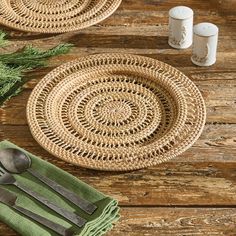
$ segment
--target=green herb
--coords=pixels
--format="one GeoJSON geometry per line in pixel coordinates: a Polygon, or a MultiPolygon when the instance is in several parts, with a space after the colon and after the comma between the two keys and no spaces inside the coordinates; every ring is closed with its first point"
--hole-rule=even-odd
{"type": "Polygon", "coordinates": [[[0,31],[0,47],[3,47],[7,45],[8,43],[9,42],[5,39],[6,35],[5,33],[0,31]]]}
{"type": "MultiPolygon", "coordinates": [[[[14,86],[18,83],[22,81],[22,74],[21,69],[20,67],[16,68],[10,68],[2,63],[0,61],[0,98],[3,99],[14,86]]],[[[10,97],[15,95],[19,92],[19,88],[17,88],[7,97],[11,98],[10,97]]]]}
{"type": "Polygon", "coordinates": [[[13,53],[0,55],[0,61],[5,64],[12,67],[16,67],[21,66],[22,68],[29,69],[46,66],[47,59],[53,56],[57,56],[58,55],[67,53],[70,49],[71,48],[71,44],[61,44],[47,51],[41,51],[38,49],[31,46],[27,46],[20,51],[13,53]]]}
{"type": "MultiPolygon", "coordinates": [[[[25,78],[25,73],[30,70],[40,67],[44,67],[47,65],[47,61],[50,57],[55,56],[69,52],[72,46],[71,44],[61,44],[46,51],[42,51],[32,46],[27,46],[19,51],[13,53],[5,54],[0,54],[0,106],[9,98],[16,95],[21,91],[22,87],[29,79],[25,78]]],[[[6,46],[7,42],[5,38],[5,33],[0,32],[0,47],[6,46]]]]}

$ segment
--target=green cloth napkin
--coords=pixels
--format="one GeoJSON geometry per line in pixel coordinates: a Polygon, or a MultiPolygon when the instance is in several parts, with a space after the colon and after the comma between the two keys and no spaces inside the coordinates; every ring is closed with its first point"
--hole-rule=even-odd
{"type": "MultiPolygon", "coordinates": [[[[25,184],[25,186],[47,198],[51,201],[64,208],[77,213],[84,218],[88,220],[84,227],[81,228],[74,226],[64,219],[40,203],[39,203],[14,186],[0,186],[14,193],[18,196],[17,205],[23,207],[44,217],[62,225],[67,228],[71,228],[76,232],[75,235],[98,236],[102,235],[112,228],[114,222],[116,222],[119,218],[119,211],[118,202],[112,198],[101,193],[85,183],[57,167],[31,154],[11,143],[7,141],[2,141],[0,144],[0,149],[12,147],[13,148],[17,148],[28,154],[32,160],[32,169],[33,169],[59,183],[68,189],[74,192],[85,199],[87,199],[98,207],[92,215],[87,214],[52,190],[44,184],[28,173],[24,173],[19,175],[14,175],[19,183],[25,184]]],[[[0,202],[0,220],[8,225],[20,234],[24,236],[56,236],[57,234],[39,224],[32,221],[3,204],[0,202]]]]}

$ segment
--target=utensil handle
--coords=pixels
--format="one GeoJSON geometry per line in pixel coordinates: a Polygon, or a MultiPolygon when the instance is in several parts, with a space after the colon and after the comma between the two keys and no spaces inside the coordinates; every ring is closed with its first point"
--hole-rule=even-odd
{"type": "Polygon", "coordinates": [[[82,227],[87,221],[81,217],[67,210],[60,207],[49,201],[45,198],[41,196],[37,193],[18,183],[15,183],[14,185],[29,195],[49,208],[57,213],[71,222],[75,224],[80,227],[82,227]]]}
{"type": "Polygon", "coordinates": [[[47,177],[40,174],[36,171],[31,169],[28,169],[27,171],[42,182],[64,197],[65,198],[77,206],[78,206],[87,213],[91,215],[97,208],[97,206],[84,199],[80,197],[74,193],[70,191],[64,187],[52,180],[47,177]]]}
{"type": "Polygon", "coordinates": [[[31,219],[52,230],[62,236],[71,236],[75,233],[69,229],[66,228],[54,222],[43,217],[28,210],[19,206],[13,205],[15,206],[12,206],[15,210],[23,214],[31,219]]]}

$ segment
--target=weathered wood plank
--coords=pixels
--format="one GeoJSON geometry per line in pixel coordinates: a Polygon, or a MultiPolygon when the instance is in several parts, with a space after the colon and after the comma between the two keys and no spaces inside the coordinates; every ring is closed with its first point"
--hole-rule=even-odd
{"type": "Polygon", "coordinates": [[[188,205],[225,206],[232,205],[236,206],[236,164],[234,163],[197,163],[167,163],[143,170],[125,173],[98,172],[90,170],[86,170],[68,165],[63,164],[58,162],[59,166],[64,167],[62,168],[103,192],[112,196],[120,201],[120,205],[125,206],[136,205],[143,206],[190,206],[188,205]]]}
{"type": "MultiPolygon", "coordinates": [[[[175,50],[171,48],[168,44],[168,26],[166,26],[156,30],[155,35],[153,31],[149,32],[147,27],[144,31],[139,32],[145,27],[140,27],[137,34],[137,29],[133,33],[133,26],[130,30],[129,34],[127,34],[127,30],[129,30],[129,27],[120,27],[120,31],[124,33],[119,35],[119,30],[114,34],[103,28],[102,34],[94,33],[84,33],[83,31],[78,33],[63,35],[53,39],[49,38],[34,40],[30,42],[43,48],[53,47],[57,42],[64,41],[72,43],[79,48],[103,48],[103,50],[110,49],[114,50],[118,48],[125,49],[145,49],[149,51],[154,53],[161,52],[160,48],[161,50],[167,50],[173,54],[180,54],[180,51],[175,50]],[[161,36],[159,33],[160,29],[162,31],[161,36]],[[124,29],[126,29],[126,34],[125,34],[124,29]],[[146,35],[151,34],[153,35],[146,35]]],[[[220,43],[218,47],[218,52],[228,52],[230,53],[235,44],[230,36],[220,36],[220,43]]],[[[13,48],[11,50],[19,48],[24,45],[25,41],[15,41],[12,44],[13,48]]],[[[188,49],[181,52],[181,54],[191,51],[188,49]]]]}
{"type": "MultiPolygon", "coordinates": [[[[29,44],[30,43],[41,48],[47,48],[52,47],[61,42],[70,42],[75,44],[78,47],[72,51],[71,54],[77,54],[77,58],[84,51],[96,53],[103,51],[113,52],[119,49],[123,50],[126,49],[130,52],[145,54],[153,54],[162,53],[174,55],[179,54],[185,55],[191,53],[191,49],[182,50],[181,52],[170,47],[167,42],[168,40],[168,25],[164,26],[136,26],[124,27],[120,26],[110,27],[94,27],[93,30],[89,29],[76,33],[69,33],[52,37],[38,38],[34,36],[28,39],[26,35],[24,40],[20,40],[16,39],[11,42],[11,48],[7,49],[10,51],[14,51],[24,46],[27,39],[29,44]]],[[[222,34],[225,33],[220,31],[218,51],[220,53],[232,53],[236,45],[235,36],[222,34]]],[[[1,51],[5,51],[1,49],[1,51]]]]}
{"type": "MultiPolygon", "coordinates": [[[[224,74],[220,75],[215,79],[216,76],[199,75],[199,74],[191,76],[202,93],[206,104],[207,110],[207,123],[216,122],[223,123],[221,122],[230,123],[236,123],[236,81],[233,76],[233,74],[227,73],[224,77],[224,74]],[[228,78],[229,76],[229,81],[225,81],[224,78],[228,78]],[[220,78],[222,78],[223,82],[220,78]]],[[[25,115],[27,100],[31,92],[31,88],[34,87],[38,80],[34,80],[27,85],[28,89],[27,89],[21,94],[7,102],[3,108],[0,108],[0,124],[13,124],[26,125],[27,123],[25,115]]],[[[36,78],[41,77],[43,73],[38,73],[40,74],[36,74],[36,78]]]]}
{"type": "Polygon", "coordinates": [[[143,208],[137,209],[130,208],[126,208],[121,211],[123,218],[121,218],[121,222],[107,235],[112,236],[118,236],[122,235],[137,236],[145,235],[146,236],[166,236],[171,235],[180,236],[195,235],[202,236],[206,235],[215,236],[223,235],[232,236],[236,235],[236,209],[196,209],[192,208],[188,209],[173,209],[161,208],[147,209],[143,208]]]}
{"type": "MultiPolygon", "coordinates": [[[[123,235],[134,236],[170,236],[174,235],[176,236],[191,235],[206,236],[204,235],[215,236],[223,235],[228,236],[236,236],[236,208],[228,208],[218,209],[214,208],[210,209],[206,208],[172,208],[174,209],[166,208],[122,208],[121,212],[122,216],[121,220],[116,224],[112,231],[110,231],[106,236],[119,236],[123,235]]],[[[10,236],[18,236],[18,234],[16,233],[7,226],[1,223],[0,226],[0,235],[3,236],[7,235],[10,236]]]]}
{"type": "MultiPolygon", "coordinates": [[[[113,27],[94,27],[94,31],[90,29],[74,33],[70,33],[59,35],[53,37],[47,36],[43,37],[41,36],[37,38],[36,36],[32,36],[32,39],[28,38],[30,36],[25,36],[26,38],[23,36],[19,39],[11,40],[11,48],[7,49],[10,51],[13,51],[18,49],[25,45],[27,39],[29,44],[31,43],[42,48],[48,48],[54,46],[60,42],[69,42],[74,44],[77,48],[70,53],[72,54],[84,48],[84,51],[88,46],[88,49],[94,48],[94,50],[99,48],[105,51],[108,49],[113,50],[118,48],[123,49],[140,49],[135,53],[140,53],[145,54],[145,51],[142,52],[141,49],[145,49],[152,53],[163,52],[167,53],[176,54],[184,54],[191,51],[191,49],[184,50],[180,51],[172,48],[168,45],[168,25],[163,26],[150,26],[146,27],[142,26],[123,27],[119,26],[113,27]]],[[[219,38],[218,52],[223,53],[231,53],[236,44],[235,40],[234,40],[236,36],[226,35],[221,31],[219,38]]],[[[223,29],[227,26],[223,26],[222,25],[223,29]]],[[[4,52],[3,48],[0,50],[4,52]]]]}
{"type": "MultiPolygon", "coordinates": [[[[71,165],[50,155],[40,147],[36,143],[32,138],[26,136],[25,128],[20,131],[15,130],[13,126],[12,132],[21,134],[21,138],[15,143],[33,153],[41,156],[46,160],[54,164],[98,189],[118,199],[121,205],[147,205],[218,205],[236,205],[236,164],[235,160],[236,150],[233,145],[225,151],[221,142],[214,141],[210,144],[208,149],[200,148],[196,147],[189,150],[175,160],[150,168],[142,170],[130,172],[101,172],[85,169],[71,165]],[[220,152],[222,156],[217,160],[220,152]],[[210,151],[214,148],[215,152],[210,151]],[[226,163],[225,159],[229,159],[226,163]],[[219,144],[219,149],[216,148],[219,144]]],[[[10,141],[16,141],[14,134],[10,141]]]]}
{"type": "MultiPolygon", "coordinates": [[[[177,161],[184,162],[202,162],[206,161],[217,162],[236,162],[235,156],[236,152],[236,125],[234,124],[207,124],[204,129],[203,133],[194,145],[188,150],[182,154],[176,159],[172,160],[175,162],[177,161]]],[[[0,125],[0,140],[7,139],[28,150],[38,155],[47,156],[49,154],[41,148],[33,138],[27,125],[18,125],[16,118],[15,124],[9,125],[0,125]]]]}

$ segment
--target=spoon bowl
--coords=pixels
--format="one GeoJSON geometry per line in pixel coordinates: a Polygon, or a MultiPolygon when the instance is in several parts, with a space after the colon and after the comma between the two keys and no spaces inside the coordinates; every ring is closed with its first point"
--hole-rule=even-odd
{"type": "Polygon", "coordinates": [[[23,152],[17,149],[13,148],[6,148],[0,150],[0,162],[4,167],[7,170],[12,173],[18,173],[16,174],[22,173],[28,169],[31,165],[31,159],[23,152]]]}

